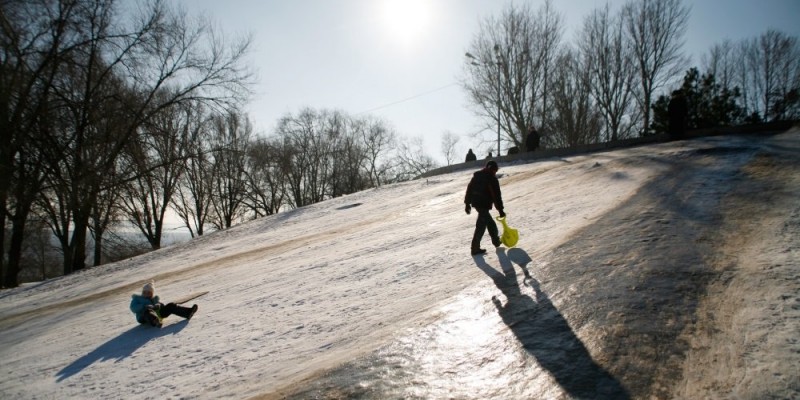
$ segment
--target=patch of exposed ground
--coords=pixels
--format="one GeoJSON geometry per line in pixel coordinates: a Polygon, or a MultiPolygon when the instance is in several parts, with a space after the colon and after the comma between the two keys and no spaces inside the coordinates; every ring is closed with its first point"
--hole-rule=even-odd
{"type": "Polygon", "coordinates": [[[740,184],[721,203],[724,219],[720,232],[720,239],[711,260],[718,277],[709,286],[698,308],[696,323],[687,329],[683,336],[690,346],[683,367],[683,379],[673,392],[677,398],[702,398],[783,399],[800,398],[800,260],[800,143],[789,135],[783,135],[776,140],[771,152],[762,152],[742,169],[739,176],[740,184]]]}

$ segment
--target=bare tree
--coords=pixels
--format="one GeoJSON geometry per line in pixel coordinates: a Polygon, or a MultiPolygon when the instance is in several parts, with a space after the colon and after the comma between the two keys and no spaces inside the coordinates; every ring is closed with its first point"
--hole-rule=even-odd
{"type": "Polygon", "coordinates": [[[212,190],[210,222],[219,230],[231,227],[235,221],[242,219],[247,211],[244,205],[248,190],[246,171],[247,152],[252,132],[252,125],[247,117],[236,111],[230,111],[224,114],[215,116],[212,120],[212,145],[213,153],[212,190]]]}
{"type": "Polygon", "coordinates": [[[720,43],[714,44],[711,48],[708,53],[702,56],[702,65],[703,69],[715,77],[717,82],[724,88],[731,89],[737,86],[737,70],[741,69],[738,65],[741,61],[737,48],[731,40],[727,39],[720,43]]]}
{"type": "Polygon", "coordinates": [[[56,98],[63,106],[64,128],[54,138],[61,151],[51,153],[51,171],[58,171],[62,185],[58,186],[69,191],[67,206],[71,208],[73,232],[70,239],[69,252],[65,252],[65,273],[82,269],[85,265],[86,235],[92,202],[100,188],[97,177],[116,163],[123,150],[144,124],[163,110],[185,102],[203,101],[219,105],[239,101],[250,75],[240,66],[249,44],[246,40],[231,46],[220,41],[207,21],[194,21],[184,14],[170,10],[160,0],[149,3],[128,21],[123,21],[110,0],[87,1],[79,2],[76,14],[83,19],[74,35],[80,43],[69,60],[69,67],[54,86],[56,98]]]}
{"type": "Polygon", "coordinates": [[[300,207],[322,201],[332,196],[342,194],[343,187],[352,184],[363,185],[355,182],[360,179],[359,170],[366,167],[366,158],[360,145],[350,131],[351,119],[341,112],[306,108],[295,115],[290,113],[280,119],[276,133],[283,141],[285,161],[282,167],[289,195],[287,199],[292,207],[300,207]],[[351,183],[345,183],[338,174],[347,175],[351,183]],[[345,158],[350,165],[340,164],[345,158]]]}
{"type": "MultiPolygon", "coordinates": [[[[0,16],[3,85],[1,90],[3,132],[15,132],[0,139],[0,199],[3,219],[12,213],[22,229],[33,198],[29,193],[43,193],[42,209],[50,216],[51,226],[62,241],[65,274],[85,266],[88,224],[101,208],[95,204],[109,185],[104,174],[116,165],[123,150],[145,122],[161,110],[183,102],[200,101],[219,105],[237,102],[244,98],[250,73],[243,68],[242,59],[249,45],[249,38],[231,45],[220,40],[207,21],[192,20],[184,14],[170,10],[159,0],[142,5],[136,14],[122,15],[112,0],[78,0],[66,2],[55,0],[23,1],[3,1],[0,16]],[[13,181],[5,177],[25,178],[16,181],[26,188],[24,197],[14,194],[13,181]],[[172,96],[162,97],[155,95],[167,86],[172,96]],[[25,169],[29,164],[41,170],[25,169]],[[34,177],[31,172],[47,172],[34,177]],[[47,187],[38,188],[46,179],[47,187]]],[[[9,268],[4,279],[8,285],[15,285],[15,271],[9,268]]],[[[21,246],[12,245],[9,264],[19,257],[14,255],[21,246]]]]}
{"type": "Polygon", "coordinates": [[[172,208],[190,232],[191,237],[202,236],[205,232],[205,227],[211,207],[213,179],[213,162],[209,121],[203,107],[198,106],[186,109],[189,136],[188,141],[188,156],[184,161],[183,174],[172,202],[172,208]]]}
{"type": "Polygon", "coordinates": [[[72,208],[70,207],[69,190],[64,183],[48,175],[47,180],[47,184],[41,195],[37,200],[38,207],[41,211],[42,218],[44,219],[57,239],[59,243],[62,254],[62,266],[64,273],[70,270],[72,261],[70,244],[70,240],[72,229],[71,223],[73,216],[72,208]]]}
{"type": "Polygon", "coordinates": [[[630,117],[635,114],[632,108],[635,73],[633,56],[630,52],[631,47],[625,32],[622,18],[611,14],[610,8],[607,4],[604,9],[597,9],[584,19],[583,27],[578,41],[583,60],[583,66],[590,74],[590,80],[593,97],[602,114],[605,124],[606,141],[614,141],[630,136],[636,119],[630,117]]]}
{"type": "Polygon", "coordinates": [[[282,177],[280,164],[282,160],[281,154],[282,150],[280,141],[257,138],[248,145],[248,154],[245,174],[247,178],[248,188],[246,199],[246,205],[252,212],[254,218],[275,214],[279,212],[284,203],[286,191],[282,177]]]}
{"type": "MultiPolygon", "coordinates": [[[[20,271],[27,222],[30,216],[36,200],[41,193],[45,171],[41,159],[35,150],[30,150],[30,144],[18,144],[15,150],[9,153],[14,155],[14,160],[9,164],[13,165],[12,174],[0,179],[5,180],[9,190],[3,200],[2,215],[0,222],[4,223],[0,228],[3,232],[0,236],[2,249],[5,249],[5,239],[6,219],[8,215],[11,225],[11,234],[8,249],[7,265],[4,260],[0,261],[0,270],[3,274],[3,286],[8,287],[15,287],[18,283],[17,277],[20,271]]],[[[4,254],[0,250],[0,258],[5,258],[4,254]]]]}
{"type": "Polygon", "coordinates": [[[396,144],[396,134],[392,128],[384,121],[373,117],[356,118],[352,124],[353,133],[360,138],[360,145],[364,152],[365,162],[365,167],[372,187],[378,187],[390,180],[389,173],[392,167],[391,163],[388,156],[396,144]]]}
{"type": "Polygon", "coordinates": [[[17,286],[26,224],[37,198],[44,189],[45,170],[40,147],[48,131],[50,122],[49,101],[57,74],[67,60],[65,56],[75,44],[70,29],[79,19],[74,11],[78,6],[77,2],[69,2],[57,6],[54,2],[38,3],[22,0],[10,0],[0,3],[0,133],[0,220],[0,243],[5,244],[7,222],[11,223],[11,233],[7,256],[0,253],[0,274],[5,287],[17,286]]]}
{"type": "Polygon", "coordinates": [[[341,114],[341,122],[338,132],[333,130],[330,139],[332,143],[332,151],[331,155],[332,168],[329,173],[329,197],[336,197],[360,191],[371,187],[370,180],[370,175],[367,168],[368,161],[367,154],[358,134],[354,129],[353,119],[341,114]]]}
{"type": "Polygon", "coordinates": [[[449,131],[445,131],[442,135],[441,140],[441,149],[446,161],[448,166],[456,163],[459,158],[459,154],[457,154],[457,145],[459,141],[459,137],[453,133],[449,131]]]}
{"type": "Polygon", "coordinates": [[[629,39],[633,46],[634,58],[638,72],[639,90],[635,92],[642,118],[642,132],[646,133],[651,124],[651,108],[656,91],[672,80],[680,77],[687,61],[682,52],[683,40],[689,17],[689,8],[683,5],[682,0],[631,0],[624,6],[622,14],[629,39]]]}
{"type": "Polygon", "coordinates": [[[327,198],[336,197],[358,191],[368,187],[369,178],[366,173],[366,159],[364,151],[354,129],[354,119],[340,111],[324,111],[318,115],[315,131],[318,133],[309,137],[312,141],[312,148],[308,150],[317,165],[314,172],[315,178],[310,181],[313,192],[322,194],[313,201],[321,201],[327,198]]]}
{"type": "Polygon", "coordinates": [[[554,60],[561,42],[562,30],[561,25],[562,17],[552,8],[552,2],[548,0],[536,13],[528,6],[508,6],[499,18],[491,17],[483,21],[467,53],[465,76],[462,83],[476,112],[486,120],[485,129],[499,129],[498,134],[513,146],[521,146],[524,142],[524,133],[532,126],[544,127],[548,114],[548,82],[551,78],[554,60]]]}
{"type": "Polygon", "coordinates": [[[591,79],[591,72],[582,66],[575,52],[567,49],[562,52],[558,59],[555,78],[552,85],[551,93],[554,116],[551,123],[552,133],[546,137],[548,146],[552,148],[567,147],[596,143],[600,141],[600,134],[602,127],[602,117],[592,102],[591,79]]]}
{"type": "Polygon", "coordinates": [[[59,255],[56,248],[54,248],[51,241],[52,237],[52,233],[44,220],[35,217],[30,219],[26,225],[26,237],[22,259],[20,265],[20,281],[26,279],[36,281],[45,280],[59,275],[61,271],[58,267],[59,255]]]}
{"type": "Polygon", "coordinates": [[[743,60],[742,71],[739,75],[747,113],[756,113],[764,119],[781,119],[795,117],[800,113],[800,98],[800,48],[797,37],[787,35],[779,31],[769,30],[757,38],[741,42],[739,47],[743,60]]]}
{"type": "Polygon", "coordinates": [[[405,142],[400,142],[397,154],[397,162],[395,172],[395,181],[405,181],[410,180],[437,167],[435,160],[424,151],[424,142],[422,137],[415,137],[405,142]]]}
{"type": "Polygon", "coordinates": [[[316,110],[304,109],[296,117],[290,113],[280,119],[277,130],[277,135],[283,139],[283,148],[285,152],[285,163],[281,165],[283,175],[286,180],[289,195],[288,199],[292,207],[298,208],[315,202],[313,188],[318,179],[317,174],[318,169],[313,167],[315,162],[314,157],[311,153],[315,141],[313,136],[317,134],[315,130],[316,110]]]}
{"type": "MultiPolygon", "coordinates": [[[[51,102],[52,121],[45,142],[41,148],[44,162],[48,168],[47,181],[53,192],[47,197],[42,199],[43,209],[47,211],[54,234],[58,237],[62,249],[64,274],[84,267],[87,256],[87,236],[93,214],[100,220],[99,214],[103,209],[94,204],[101,198],[101,193],[117,184],[108,179],[116,175],[112,172],[118,165],[118,151],[116,146],[126,134],[123,121],[127,121],[129,107],[135,107],[129,92],[125,91],[120,80],[112,76],[99,81],[94,71],[103,65],[96,59],[86,65],[80,65],[61,74],[54,84],[54,96],[51,102]],[[110,100],[115,96],[119,101],[110,100]]],[[[92,13],[92,18],[99,17],[92,13]]]]}
{"type": "Polygon", "coordinates": [[[119,182],[117,175],[118,168],[116,165],[106,172],[101,190],[96,195],[97,197],[92,201],[93,205],[91,213],[91,223],[89,227],[93,239],[94,257],[93,265],[97,266],[102,264],[104,251],[106,233],[113,224],[119,222],[122,213],[120,205],[121,191],[118,186],[119,182]]]}
{"type": "Polygon", "coordinates": [[[129,141],[126,153],[130,164],[135,170],[135,176],[123,186],[122,206],[130,221],[142,232],[152,249],[160,249],[165,218],[184,171],[184,160],[188,157],[190,134],[190,123],[184,110],[177,106],[163,110],[142,127],[146,132],[135,140],[129,141]]]}
{"type": "MultiPolygon", "coordinates": [[[[539,10],[537,17],[539,22],[540,30],[537,36],[538,40],[538,47],[541,52],[540,58],[543,69],[543,75],[542,112],[541,131],[546,136],[550,130],[550,125],[549,121],[551,108],[549,107],[548,100],[550,96],[550,92],[548,86],[552,79],[552,75],[560,50],[561,42],[563,34],[562,28],[563,18],[553,7],[552,0],[546,0],[539,10]]],[[[518,126],[521,135],[525,135],[527,126],[518,126]]],[[[522,145],[522,141],[515,143],[518,147],[522,145]]]]}
{"type": "Polygon", "coordinates": [[[301,207],[334,197],[396,181],[396,160],[389,155],[394,149],[395,133],[384,121],[370,116],[352,117],[340,111],[320,110],[306,108],[295,114],[289,113],[280,119],[276,133],[280,146],[280,167],[287,194],[286,202],[291,207],[301,207]]]}
{"type": "MultiPolygon", "coordinates": [[[[139,8],[140,14],[127,20],[121,17],[111,0],[79,0],[68,2],[43,0],[34,2],[10,1],[3,3],[3,46],[13,58],[4,58],[4,77],[33,77],[28,83],[18,80],[9,81],[17,99],[27,90],[36,96],[26,97],[25,104],[7,105],[8,110],[16,109],[23,118],[6,119],[11,130],[28,134],[36,132],[36,140],[28,140],[46,173],[48,202],[42,207],[49,212],[54,230],[69,240],[63,244],[65,273],[84,268],[89,221],[100,208],[94,204],[102,191],[108,189],[104,174],[116,165],[121,152],[143,123],[164,108],[187,101],[205,101],[219,104],[237,101],[246,93],[245,86],[249,74],[240,65],[248,45],[247,40],[229,47],[212,34],[208,23],[193,21],[183,15],[170,11],[158,0],[139,8]],[[164,87],[170,87],[172,96],[164,98],[155,95],[164,87]],[[29,27],[45,27],[27,35],[29,27]]],[[[3,147],[4,168],[16,169],[13,159],[21,157],[13,142],[3,147]]],[[[40,180],[24,179],[30,190],[40,180]]],[[[10,190],[0,187],[3,197],[10,190]]],[[[30,208],[14,206],[22,211],[30,208]]]]}

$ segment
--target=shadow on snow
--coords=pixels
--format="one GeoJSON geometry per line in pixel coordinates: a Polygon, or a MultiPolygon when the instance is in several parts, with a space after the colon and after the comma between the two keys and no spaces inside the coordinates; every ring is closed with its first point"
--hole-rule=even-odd
{"type": "Polygon", "coordinates": [[[119,362],[130,356],[137,350],[150,341],[168,335],[176,334],[186,327],[188,321],[184,320],[174,324],[167,325],[160,329],[150,327],[143,325],[138,325],[124,332],[118,336],[108,341],[89,353],[81,357],[70,364],[57,373],[58,378],[56,382],[60,382],[80,372],[96,362],[100,361],[113,360],[119,362]]]}
{"type": "Polygon", "coordinates": [[[503,321],[515,335],[527,353],[534,357],[540,366],[549,373],[569,395],[580,398],[593,398],[597,396],[604,398],[629,399],[630,395],[617,379],[595,362],[586,347],[575,334],[564,317],[541,289],[538,282],[530,274],[526,266],[532,261],[525,251],[517,248],[509,249],[507,253],[504,248],[498,248],[497,253],[502,271],[498,271],[487,263],[483,257],[474,257],[477,267],[489,276],[508,299],[504,306],[495,296],[492,299],[503,321]],[[523,285],[531,287],[535,294],[535,299],[521,292],[514,264],[519,265],[524,275],[523,285]]]}

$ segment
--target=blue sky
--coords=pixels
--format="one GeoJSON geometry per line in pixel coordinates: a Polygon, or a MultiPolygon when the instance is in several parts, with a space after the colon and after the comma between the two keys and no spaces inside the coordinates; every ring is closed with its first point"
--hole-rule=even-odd
{"type": "MultiPolygon", "coordinates": [[[[486,131],[488,142],[483,144],[469,135],[480,130],[480,121],[468,110],[465,93],[456,83],[462,73],[465,53],[478,29],[479,21],[491,15],[498,15],[509,2],[495,0],[180,0],[190,13],[206,13],[230,36],[253,34],[253,49],[248,61],[258,72],[259,83],[252,101],[246,109],[259,134],[270,135],[279,117],[306,107],[341,110],[351,114],[367,113],[386,119],[402,137],[424,137],[427,153],[443,164],[444,160],[440,148],[440,137],[446,131],[460,136],[459,153],[474,147],[480,156],[492,141],[493,131],[486,131]]],[[[714,44],[726,39],[738,40],[757,36],[771,28],[800,37],[800,0],[709,0],[684,2],[691,7],[685,50],[692,58],[692,66],[700,66],[700,57],[714,44]]],[[[595,0],[554,1],[555,8],[564,18],[564,39],[570,41],[590,11],[604,6],[607,2],[595,0]]],[[[610,1],[613,10],[617,10],[624,1],[610,1]]],[[[529,1],[536,9],[544,0],[529,1]]]]}

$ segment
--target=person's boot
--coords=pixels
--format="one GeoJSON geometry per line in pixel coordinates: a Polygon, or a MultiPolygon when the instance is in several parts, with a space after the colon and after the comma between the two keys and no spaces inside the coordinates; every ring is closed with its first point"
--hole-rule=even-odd
{"type": "Polygon", "coordinates": [[[486,253],[486,250],[481,248],[473,248],[471,249],[471,253],[473,256],[477,255],[481,255],[486,253]]]}
{"type": "Polygon", "coordinates": [[[186,318],[188,320],[190,320],[196,312],[198,309],[198,307],[195,303],[191,308],[186,318]]]}
{"type": "Polygon", "coordinates": [[[161,320],[154,310],[149,310],[146,315],[146,317],[148,321],[151,326],[161,328],[162,324],[161,320]]]}
{"type": "Polygon", "coordinates": [[[191,318],[196,311],[197,309],[197,305],[192,305],[194,306],[190,308],[176,305],[172,308],[174,308],[174,313],[179,316],[185,319],[191,319],[191,318]]]}

